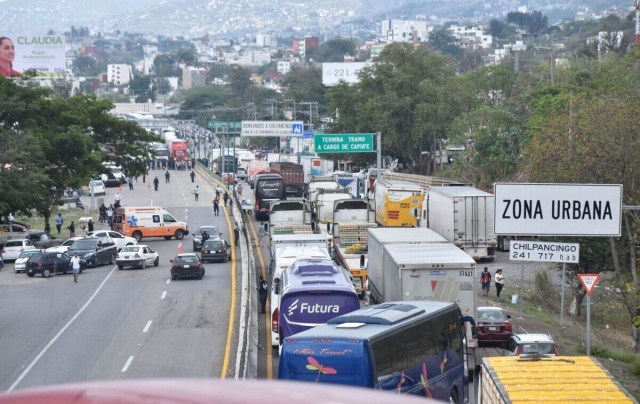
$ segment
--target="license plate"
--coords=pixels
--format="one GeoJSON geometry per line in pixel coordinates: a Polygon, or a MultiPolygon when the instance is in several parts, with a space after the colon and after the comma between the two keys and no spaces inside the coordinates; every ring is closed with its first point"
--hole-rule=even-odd
{"type": "Polygon", "coordinates": [[[27,272],[31,273],[34,271],[30,270],[27,272]]]}
{"type": "Polygon", "coordinates": [[[191,266],[187,265],[183,265],[184,268],[188,268],[191,266]]]}
{"type": "Polygon", "coordinates": [[[488,330],[491,331],[497,331],[497,327],[488,327],[488,330]]]}

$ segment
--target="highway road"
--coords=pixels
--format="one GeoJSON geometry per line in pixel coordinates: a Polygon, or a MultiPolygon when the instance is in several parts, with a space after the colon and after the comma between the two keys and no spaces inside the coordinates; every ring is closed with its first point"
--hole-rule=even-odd
{"type": "MultiPolygon", "coordinates": [[[[0,273],[0,385],[0,392],[31,387],[94,380],[171,377],[233,377],[237,339],[237,312],[230,312],[233,299],[239,299],[239,267],[234,260],[224,263],[205,264],[206,274],[203,280],[170,280],[170,261],[181,242],[174,239],[144,239],[141,241],[160,253],[160,267],[118,270],[114,264],[91,268],[80,275],[78,284],[74,283],[71,275],[61,275],[46,279],[39,276],[28,278],[26,274],[14,274],[10,262],[0,273]]],[[[122,203],[126,206],[162,206],[178,219],[186,221],[191,233],[201,225],[215,224],[230,243],[232,224],[222,210],[219,217],[214,217],[212,208],[213,190],[201,177],[192,184],[187,172],[171,172],[171,183],[166,185],[162,171],[156,170],[148,177],[151,181],[156,174],[161,181],[159,191],[155,192],[145,184],[137,183],[134,190],[122,189],[122,203]],[[197,184],[201,187],[200,201],[196,202],[191,192],[197,184]]],[[[192,235],[182,239],[184,252],[192,251],[192,235]]],[[[105,203],[110,203],[117,188],[108,188],[105,203]]],[[[104,226],[96,223],[96,231],[104,226]]]]}

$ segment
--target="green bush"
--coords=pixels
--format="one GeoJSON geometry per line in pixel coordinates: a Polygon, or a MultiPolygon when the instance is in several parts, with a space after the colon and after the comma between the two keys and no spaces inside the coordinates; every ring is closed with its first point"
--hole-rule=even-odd
{"type": "Polygon", "coordinates": [[[632,364],[630,368],[630,372],[631,374],[636,376],[640,376],[640,359],[635,359],[632,364]]]}

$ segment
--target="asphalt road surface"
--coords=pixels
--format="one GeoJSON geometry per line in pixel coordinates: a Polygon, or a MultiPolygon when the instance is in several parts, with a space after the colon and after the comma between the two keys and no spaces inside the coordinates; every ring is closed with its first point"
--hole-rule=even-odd
{"type": "MultiPolygon", "coordinates": [[[[232,299],[239,298],[238,290],[232,290],[232,278],[238,275],[234,260],[224,263],[206,263],[204,280],[170,280],[170,261],[182,242],[184,252],[192,251],[192,234],[181,240],[143,239],[141,244],[147,244],[160,254],[160,267],[118,270],[113,264],[90,269],[79,276],[79,282],[75,284],[71,275],[59,275],[48,279],[13,273],[13,264],[7,263],[0,274],[0,391],[7,391],[31,387],[94,380],[174,377],[210,377],[233,376],[237,339],[231,324],[237,327],[238,313],[230,313],[232,299]]],[[[229,242],[232,228],[223,208],[219,217],[214,217],[211,203],[214,196],[212,188],[199,176],[193,185],[187,172],[171,171],[171,183],[166,185],[162,171],[155,169],[147,179],[152,181],[156,174],[160,180],[159,192],[140,182],[130,192],[126,186],[121,192],[123,206],[162,206],[178,219],[186,221],[191,233],[201,225],[215,224],[229,242]],[[200,185],[200,201],[196,202],[190,191],[200,185]]],[[[111,203],[117,188],[108,188],[105,203],[111,203]]],[[[97,223],[96,230],[107,227],[97,223]]]]}

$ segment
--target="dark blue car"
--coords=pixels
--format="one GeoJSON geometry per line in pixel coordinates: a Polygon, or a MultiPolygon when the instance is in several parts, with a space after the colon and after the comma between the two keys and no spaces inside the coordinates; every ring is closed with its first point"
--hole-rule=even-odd
{"type": "Polygon", "coordinates": [[[80,258],[86,261],[88,266],[92,267],[96,267],[106,263],[112,264],[116,264],[117,247],[112,239],[107,237],[97,238],[99,237],[85,237],[74,242],[66,253],[70,256],[73,256],[76,252],[80,258]]]}
{"type": "MultiPolygon", "coordinates": [[[[40,253],[33,254],[26,263],[25,269],[28,276],[33,278],[36,274],[40,274],[46,278],[58,274],[72,273],[71,256],[64,253],[56,252],[38,252],[40,253]]],[[[87,268],[87,262],[81,259],[80,262],[80,273],[87,268]]]]}

